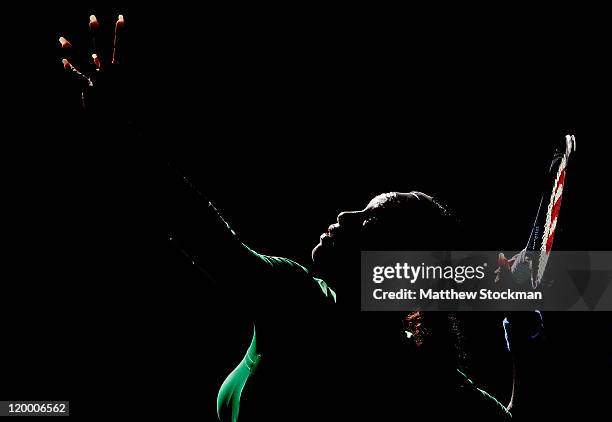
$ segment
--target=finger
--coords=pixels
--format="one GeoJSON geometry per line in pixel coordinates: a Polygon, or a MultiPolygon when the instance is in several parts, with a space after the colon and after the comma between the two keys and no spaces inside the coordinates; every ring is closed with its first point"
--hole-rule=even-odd
{"type": "Polygon", "coordinates": [[[512,275],[510,271],[503,268],[500,268],[494,272],[495,276],[495,278],[494,282],[497,283],[502,283],[500,284],[508,285],[513,279],[512,275]]]}
{"type": "Polygon", "coordinates": [[[510,269],[510,264],[504,253],[499,253],[498,258],[498,265],[502,268],[510,269]]]}
{"type": "Polygon", "coordinates": [[[74,66],[70,63],[70,61],[65,58],[61,60],[65,70],[69,71],[72,76],[80,83],[84,83],[88,86],[92,88],[93,84],[92,80],[82,73],[74,66]]]}
{"type": "Polygon", "coordinates": [[[91,55],[94,66],[95,64],[96,71],[99,71],[101,68],[101,63],[99,58],[97,54],[95,53],[94,53],[91,55]]]}
{"type": "Polygon", "coordinates": [[[499,253],[498,258],[498,268],[495,272],[496,275],[495,280],[496,283],[506,283],[512,280],[513,277],[510,264],[510,260],[506,258],[504,253],[499,253]]]}
{"type": "Polygon", "coordinates": [[[89,18],[89,26],[90,30],[97,30],[99,27],[99,23],[96,16],[92,14],[89,18]]]}
{"type": "Polygon", "coordinates": [[[71,43],[68,39],[61,35],[58,39],[60,45],[61,55],[60,57],[71,59],[74,53],[74,49],[71,43]]]}
{"type": "MultiPolygon", "coordinates": [[[[98,20],[96,16],[92,14],[89,18],[89,28],[91,43],[91,53],[90,51],[91,56],[96,55],[98,58],[97,38],[99,30],[100,25],[98,20]]],[[[95,65],[95,58],[94,63],[95,65]]]]}
{"type": "Polygon", "coordinates": [[[68,49],[72,48],[72,45],[65,37],[61,36],[59,38],[59,42],[62,49],[68,49]]]}
{"type": "Polygon", "coordinates": [[[121,41],[122,35],[124,31],[125,24],[124,15],[120,14],[115,24],[115,31],[113,45],[113,49],[112,64],[120,64],[121,54],[120,48],[121,46],[121,41]]]}

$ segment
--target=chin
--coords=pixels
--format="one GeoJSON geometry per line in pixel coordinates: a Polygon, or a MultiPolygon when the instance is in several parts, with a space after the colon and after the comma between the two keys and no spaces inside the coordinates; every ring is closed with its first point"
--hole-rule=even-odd
{"type": "Polygon", "coordinates": [[[335,248],[331,245],[323,243],[318,243],[313,249],[311,254],[312,260],[314,267],[321,271],[327,271],[334,267],[337,264],[336,259],[336,252],[335,248]]]}
{"type": "Polygon", "coordinates": [[[314,264],[316,264],[320,261],[320,257],[322,252],[323,245],[320,243],[313,248],[313,249],[311,253],[311,257],[314,264]]]}
{"type": "Polygon", "coordinates": [[[332,259],[333,251],[331,245],[327,244],[319,243],[313,249],[311,255],[313,263],[316,267],[320,268],[324,268],[329,262],[334,260],[332,259]]]}

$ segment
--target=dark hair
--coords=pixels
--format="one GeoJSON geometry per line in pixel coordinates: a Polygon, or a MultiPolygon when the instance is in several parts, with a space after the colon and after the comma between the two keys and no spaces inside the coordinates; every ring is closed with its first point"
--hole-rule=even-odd
{"type": "Polygon", "coordinates": [[[427,352],[433,355],[437,358],[443,357],[448,364],[454,368],[458,367],[464,369],[468,366],[468,356],[465,347],[464,330],[463,332],[461,320],[456,312],[430,312],[417,311],[407,314],[404,318],[405,329],[411,333],[411,338],[417,347],[427,349],[427,352]]]}

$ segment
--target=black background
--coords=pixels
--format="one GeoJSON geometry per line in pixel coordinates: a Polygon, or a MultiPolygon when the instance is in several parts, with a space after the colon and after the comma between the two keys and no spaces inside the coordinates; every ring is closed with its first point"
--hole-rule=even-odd
{"type": "MultiPolygon", "coordinates": [[[[210,282],[186,264],[165,242],[159,215],[164,200],[156,195],[156,167],[171,156],[213,200],[243,239],[260,252],[285,256],[307,264],[312,246],[341,210],[362,208],[372,196],[381,192],[418,190],[444,198],[473,229],[482,249],[521,249],[530,233],[552,147],[571,131],[579,144],[570,166],[556,247],[569,250],[609,249],[609,143],[607,131],[609,101],[602,28],[591,13],[583,17],[579,10],[522,10],[400,11],[314,5],[264,7],[159,5],[120,7],[59,5],[15,14],[11,40],[18,52],[10,66],[24,78],[15,79],[17,127],[6,146],[8,263],[3,317],[7,334],[2,348],[7,364],[0,391],[6,399],[69,399],[74,413],[90,413],[98,399],[132,398],[142,403],[150,396],[182,391],[206,417],[214,417],[215,394],[227,371],[242,357],[251,324],[210,282]],[[118,13],[124,13],[128,28],[125,47],[126,85],[117,95],[118,112],[92,125],[79,111],[78,94],[66,81],[56,38],[64,34],[77,47],[87,42],[87,17],[93,12],[104,26],[118,13]],[[180,386],[166,384],[166,374],[175,370],[185,373],[180,386]]],[[[586,387],[610,375],[609,322],[608,314],[564,316],[551,329],[552,342],[558,346],[557,364],[567,370],[566,391],[574,409],[595,404],[586,387]]]]}

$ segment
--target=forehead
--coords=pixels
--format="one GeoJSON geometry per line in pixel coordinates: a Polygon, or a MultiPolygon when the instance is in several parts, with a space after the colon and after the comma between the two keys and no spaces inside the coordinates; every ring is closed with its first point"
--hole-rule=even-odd
{"type": "MultiPolygon", "coordinates": [[[[370,210],[380,208],[387,208],[398,205],[402,203],[413,201],[418,201],[422,198],[413,191],[408,193],[392,192],[381,194],[373,198],[368,204],[366,208],[370,210]]],[[[422,196],[427,197],[426,195],[421,194],[422,196]]]]}
{"type": "Polygon", "coordinates": [[[369,209],[375,209],[398,201],[399,197],[398,192],[391,192],[387,193],[381,194],[373,198],[368,204],[366,208],[369,209]]]}

